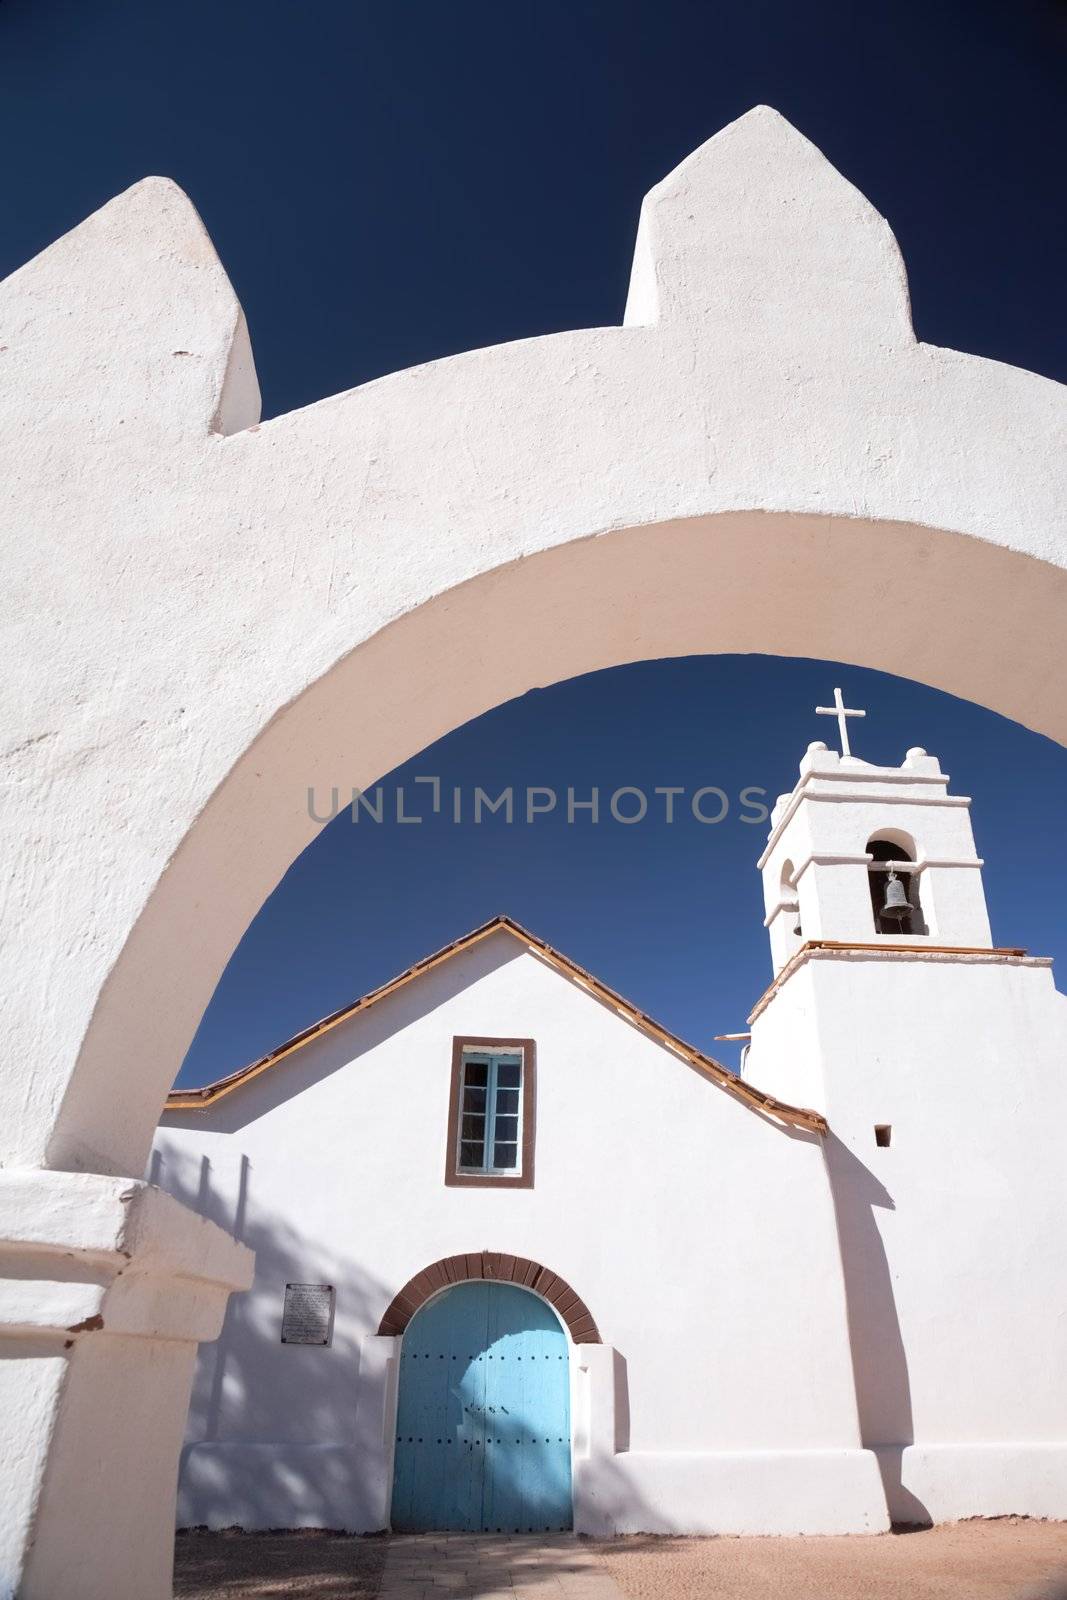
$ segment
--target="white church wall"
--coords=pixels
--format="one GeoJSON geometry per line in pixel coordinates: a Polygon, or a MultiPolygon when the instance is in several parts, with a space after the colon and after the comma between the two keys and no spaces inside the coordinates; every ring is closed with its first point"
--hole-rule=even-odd
{"type": "Polygon", "coordinates": [[[948,944],[963,944],[979,947],[993,944],[979,861],[966,865],[961,863],[948,866],[931,865],[920,873],[917,880],[923,913],[929,927],[929,938],[948,944]]]}
{"type": "Polygon", "coordinates": [[[604,1416],[594,1418],[598,1448],[580,1459],[578,1515],[592,1527],[742,1531],[873,1529],[885,1522],[874,1458],[860,1451],[839,1256],[819,1140],[753,1113],[503,934],[453,959],[203,1113],[167,1118],[156,1140],[155,1177],[229,1224],[258,1251],[256,1285],[233,1305],[223,1337],[201,1358],[180,1503],[183,1521],[275,1527],[287,1495],[293,1521],[379,1527],[388,1464],[361,1443],[360,1356],[391,1299],[407,1280],[440,1258],[484,1248],[528,1256],[565,1278],[590,1307],[605,1343],[620,1354],[622,1395],[613,1451],[603,1449],[604,1416]],[[451,1188],[443,1183],[452,1037],[458,1034],[531,1037],[537,1041],[536,1181],[532,1190],[451,1188]],[[326,1349],[279,1344],[281,1299],[286,1280],[334,1282],[338,1290],[333,1345],[326,1349]]]}
{"type": "MultiPolygon", "coordinates": [[[[823,1091],[814,1102],[830,1119],[827,1160],[838,1208],[863,1437],[879,1454],[895,1519],[936,1521],[975,1515],[1067,1516],[1067,1323],[1062,1314],[1067,1268],[1067,1166],[1061,1152],[1067,1110],[1062,997],[1054,989],[1048,963],[1009,957],[815,952],[783,985],[757,1023],[756,1067],[770,1060],[763,1043],[817,1030],[823,1091]],[[876,1144],[875,1125],[891,1129],[888,1148],[876,1144]]],[[[772,1091],[795,1096],[795,1074],[786,1069],[772,1091]]]]}
{"type": "Polygon", "coordinates": [[[802,965],[787,979],[790,989],[789,1006],[767,1005],[751,1023],[750,1045],[745,1057],[743,1078],[786,1103],[813,1109],[820,1108],[824,1098],[824,1090],[815,997],[809,967],[802,965]]]}

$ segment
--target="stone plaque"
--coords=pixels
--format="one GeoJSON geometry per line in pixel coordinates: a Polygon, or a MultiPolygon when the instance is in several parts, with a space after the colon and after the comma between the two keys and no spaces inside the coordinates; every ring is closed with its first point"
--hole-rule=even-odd
{"type": "Polygon", "coordinates": [[[294,1344],[329,1345],[331,1336],[334,1299],[334,1286],[327,1284],[303,1283],[286,1283],[285,1290],[281,1342],[294,1344]]]}

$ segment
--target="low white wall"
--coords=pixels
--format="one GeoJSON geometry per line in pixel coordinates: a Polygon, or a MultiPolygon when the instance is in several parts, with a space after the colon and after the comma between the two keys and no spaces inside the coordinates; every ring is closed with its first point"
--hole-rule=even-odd
{"type": "MultiPolygon", "coordinates": [[[[875,1533],[889,1529],[877,1458],[865,1450],[795,1452],[626,1452],[595,1460],[574,1458],[574,1531],[594,1538],[628,1533],[757,1535],[875,1533]]],[[[359,1533],[380,1531],[389,1525],[381,1513],[382,1489],[391,1490],[391,1481],[367,1478],[367,1460],[354,1445],[192,1444],[183,1451],[178,1511],[178,1527],[243,1528],[251,1531],[310,1526],[359,1533]]]]}
{"type": "Polygon", "coordinates": [[[912,1445],[902,1451],[880,1446],[876,1451],[887,1488],[890,1516],[897,1523],[929,1520],[938,1523],[972,1518],[1014,1515],[1053,1520],[1067,1519],[1067,1443],[1031,1443],[1016,1444],[912,1445]]]}
{"type": "MultiPolygon", "coordinates": [[[[572,1471],[575,1532],[596,1538],[628,1533],[757,1534],[880,1532],[888,1527],[878,1461],[864,1450],[716,1452],[635,1452],[617,1449],[619,1356],[610,1345],[570,1346],[572,1382],[572,1471]]],[[[322,1527],[353,1532],[379,1531],[389,1527],[399,1338],[371,1337],[363,1341],[357,1444],[195,1443],[183,1451],[178,1508],[178,1526],[264,1530],[277,1527],[322,1527]]]]}
{"type": "Polygon", "coordinates": [[[871,1451],[857,1450],[713,1452],[641,1452],[620,1454],[598,1465],[594,1481],[587,1490],[590,1513],[575,1525],[577,1531],[600,1536],[631,1533],[759,1535],[874,1533],[888,1531],[889,1524],[878,1463],[871,1451]]]}

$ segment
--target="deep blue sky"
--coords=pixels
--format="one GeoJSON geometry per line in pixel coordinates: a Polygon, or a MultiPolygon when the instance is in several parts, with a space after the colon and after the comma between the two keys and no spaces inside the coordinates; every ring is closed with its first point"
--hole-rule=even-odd
{"type": "MultiPolygon", "coordinates": [[[[645,0],[629,3],[384,0],[286,0],[5,0],[0,7],[0,274],[11,270],[121,189],[152,171],[175,177],[199,207],[248,315],[268,417],[401,367],[478,345],[621,319],[640,197],[688,151],[757,101],[775,104],[891,219],[907,262],[920,337],[1067,378],[1063,315],[1067,6],[1042,0],[903,0],[857,7],[851,0],[645,0]]],[[[767,970],[754,861],[763,831],[729,819],[721,825],[356,828],[339,821],[300,859],[239,950],[194,1046],[188,1082],[225,1071],[497,910],[506,908],[699,1044],[741,1021],[767,970]]],[[[809,709],[839,682],[870,709],[858,752],[895,761],[916,741],[941,754],[959,789],[972,793],[997,937],[1055,954],[1063,947],[1065,753],[986,713],[921,688],[849,669],[746,658],[643,665],[542,691],[453,734],[411,768],[470,783],[669,783],[788,786],[804,744],[826,732],[809,709]]]]}
{"type": "Polygon", "coordinates": [[[153,171],[175,178],[198,205],[247,312],[269,416],[398,368],[482,344],[621,319],[640,197],[692,148],[757,102],[770,102],[792,120],[891,220],[907,261],[920,337],[1064,377],[1062,314],[1067,7],[1042,0],[637,0],[304,0],[5,0],[0,7],[0,146],[3,150],[0,271],[9,271],[129,184],[153,171]]]}

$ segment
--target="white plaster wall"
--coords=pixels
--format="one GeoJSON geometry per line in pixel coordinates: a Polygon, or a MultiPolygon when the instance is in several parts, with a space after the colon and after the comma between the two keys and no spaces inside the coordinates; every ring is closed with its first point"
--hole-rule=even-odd
{"type": "Polygon", "coordinates": [[[225,962],[258,906],[314,831],[305,811],[307,785],[366,785],[449,728],[533,684],[644,656],[722,650],[815,654],[900,672],[989,705],[1055,737],[1067,737],[1061,641],[1066,602],[1061,389],[1033,375],[914,341],[903,266],[887,224],[808,142],[765,107],[723,130],[651,193],[643,208],[627,326],[564,333],[428,364],[260,426],[251,355],[239,307],[195,212],[174,185],[152,178],[119,197],[0,288],[0,486],[5,544],[3,663],[7,700],[2,807],[6,940],[0,1160],[106,1172],[140,1171],[161,1102],[225,962]],[[870,626],[870,571],[919,572],[907,632],[870,626]],[[471,617],[495,609],[524,617],[505,658],[472,650],[471,617]]]}
{"type": "Polygon", "coordinates": [[[1063,1006],[1048,964],[1023,958],[815,954],[785,983],[755,1025],[749,1070],[763,1086],[784,1097],[812,1094],[811,1052],[821,1056],[821,1090],[815,1103],[829,1117],[828,1166],[838,1204],[863,1438],[881,1457],[894,1515],[904,1521],[1006,1513],[1067,1517],[1067,1235],[1067,1173],[1061,1138],[1067,1111],[1063,1006]],[[892,1125],[891,1147],[876,1147],[874,1124],[892,1125]]]}
{"type": "Polygon", "coordinates": [[[769,1004],[750,1022],[751,1036],[742,1075],[745,1080],[786,1103],[813,1109],[821,1107],[825,1097],[818,1018],[810,964],[803,964],[791,974],[787,981],[790,988],[789,1006],[769,1004]]]}
{"type": "Polygon", "coordinates": [[[399,1287],[424,1267],[453,1253],[489,1249],[529,1256],[565,1278],[590,1307],[604,1341],[622,1356],[615,1451],[583,1467],[586,1499],[603,1527],[737,1531],[874,1529],[885,1520],[873,1458],[860,1451],[834,1216],[818,1138],[779,1127],[743,1106],[502,933],[454,959],[205,1112],[168,1116],[156,1139],[158,1180],[234,1229],[258,1251],[256,1285],[232,1306],[225,1334],[202,1358],[188,1437],[227,1448],[192,1452],[182,1505],[186,1519],[270,1527],[288,1494],[291,1521],[325,1519],[354,1527],[381,1489],[367,1482],[368,1458],[343,1454],[361,1438],[359,1351],[399,1287]],[[452,1035],[534,1036],[538,1050],[536,1182],[532,1190],[446,1188],[443,1182],[452,1035]],[[282,1290],[287,1278],[338,1283],[334,1347],[296,1349],[279,1343],[282,1290]]]}

